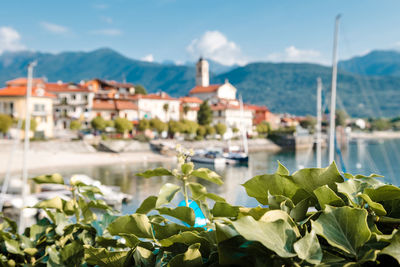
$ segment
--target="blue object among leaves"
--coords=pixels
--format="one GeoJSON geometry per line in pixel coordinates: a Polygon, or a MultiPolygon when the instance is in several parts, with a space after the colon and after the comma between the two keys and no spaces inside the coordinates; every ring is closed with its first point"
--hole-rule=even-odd
{"type": "MultiPolygon", "coordinates": [[[[206,226],[207,222],[207,220],[201,209],[195,201],[191,200],[189,200],[189,207],[193,209],[195,214],[195,222],[194,227],[202,227],[206,226]]],[[[186,206],[186,204],[185,199],[178,204],[178,206],[186,206]]],[[[191,226],[184,222],[183,223],[184,225],[189,227],[191,226]]]]}

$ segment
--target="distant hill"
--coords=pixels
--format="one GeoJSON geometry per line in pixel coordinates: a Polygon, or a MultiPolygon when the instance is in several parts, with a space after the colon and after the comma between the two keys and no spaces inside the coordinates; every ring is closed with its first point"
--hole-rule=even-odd
{"type": "MultiPolygon", "coordinates": [[[[121,81],[125,78],[129,82],[144,85],[150,93],[162,90],[173,96],[185,96],[195,83],[195,70],[194,65],[186,65],[164,64],[145,62],[128,58],[110,49],[105,48],[89,52],[68,52],[57,54],[30,52],[3,53],[0,57],[0,84],[4,85],[4,81],[26,75],[26,65],[34,59],[38,60],[38,65],[35,69],[35,77],[47,77],[50,82],[59,80],[76,82],[97,77],[121,81]]],[[[237,87],[245,102],[267,105],[273,112],[286,112],[300,115],[315,114],[316,77],[321,77],[325,88],[330,88],[331,76],[330,68],[314,64],[274,63],[254,63],[241,67],[228,68],[224,73],[211,74],[211,83],[223,83],[226,78],[237,87]]],[[[400,78],[368,76],[351,73],[347,70],[339,72],[338,81],[339,109],[343,105],[351,115],[371,117],[380,116],[400,116],[400,106],[397,101],[400,97],[400,78]]],[[[216,69],[212,61],[209,68],[216,69]]]]}
{"type": "Polygon", "coordinates": [[[373,51],[363,56],[360,56],[352,58],[351,59],[339,62],[339,68],[346,71],[354,73],[363,75],[386,76],[393,76],[400,77],[400,53],[396,51],[373,51]]]}

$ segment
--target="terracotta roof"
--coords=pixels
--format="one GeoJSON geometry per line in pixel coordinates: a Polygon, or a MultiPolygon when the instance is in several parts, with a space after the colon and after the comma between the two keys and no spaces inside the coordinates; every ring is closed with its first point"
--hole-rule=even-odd
{"type": "Polygon", "coordinates": [[[244,108],[251,109],[249,110],[262,111],[269,111],[269,109],[265,106],[252,105],[248,104],[244,104],[244,108]]]}
{"type": "Polygon", "coordinates": [[[133,103],[129,101],[119,100],[115,100],[115,104],[118,110],[138,110],[138,106],[133,103]]]}
{"type": "Polygon", "coordinates": [[[112,100],[104,100],[96,99],[93,101],[93,105],[92,109],[95,110],[116,110],[115,107],[114,101],[112,100]]]}
{"type": "MultiPolygon", "coordinates": [[[[24,86],[10,86],[12,87],[8,87],[1,89],[0,90],[0,96],[26,96],[27,90],[28,89],[24,86]]],[[[32,88],[32,96],[37,97],[56,98],[56,95],[52,94],[41,88],[32,88]],[[43,94],[40,93],[43,92],[43,94]]]]}
{"type": "Polygon", "coordinates": [[[191,97],[185,96],[187,97],[182,97],[178,99],[183,103],[196,103],[200,104],[204,101],[197,97],[191,97]]]}
{"type": "Polygon", "coordinates": [[[205,93],[209,93],[217,91],[218,88],[222,86],[222,84],[214,84],[206,87],[202,86],[197,86],[191,89],[189,93],[190,94],[205,93]]]}
{"type": "Polygon", "coordinates": [[[51,92],[90,92],[90,91],[87,87],[80,85],[73,84],[67,83],[46,83],[45,86],[46,90],[50,91],[51,92]]]}
{"type": "MultiPolygon", "coordinates": [[[[6,85],[9,86],[20,86],[27,85],[27,78],[17,78],[6,82],[6,85]]],[[[33,78],[32,81],[33,84],[41,84],[45,83],[44,79],[40,78],[33,78]]]]}

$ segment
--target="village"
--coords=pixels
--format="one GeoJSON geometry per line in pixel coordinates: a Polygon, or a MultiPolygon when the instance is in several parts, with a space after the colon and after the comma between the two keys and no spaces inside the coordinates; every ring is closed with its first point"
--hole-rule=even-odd
{"type": "MultiPolygon", "coordinates": [[[[267,132],[271,129],[294,127],[298,125],[301,118],[285,114],[273,114],[267,107],[243,103],[234,86],[227,80],[222,84],[210,84],[209,71],[209,63],[201,57],[196,64],[196,86],[188,90],[188,95],[177,98],[173,97],[162,91],[156,93],[146,94],[145,90],[131,83],[105,80],[98,78],[77,83],[58,81],[54,83],[48,81],[44,78],[33,78],[32,83],[32,93],[30,101],[30,109],[32,120],[30,137],[36,139],[52,139],[64,136],[81,130],[81,136],[85,129],[91,129],[94,134],[111,132],[118,133],[113,137],[126,137],[133,136],[140,132],[148,139],[152,139],[156,136],[162,138],[179,136],[180,131],[191,134],[199,139],[206,136],[218,135],[220,138],[229,139],[238,135],[242,132],[249,136],[256,136],[267,132]],[[199,120],[199,112],[211,114],[211,122],[207,117],[199,120]],[[185,125],[187,129],[178,129],[178,123],[185,125]],[[206,107],[201,111],[202,105],[206,107]]],[[[7,114],[15,120],[25,118],[26,108],[27,78],[17,78],[6,82],[5,88],[0,89],[0,113],[7,114]]],[[[19,132],[19,137],[23,138],[25,132],[16,130],[17,126],[14,122],[9,133],[9,137],[15,137],[19,132]]]]}

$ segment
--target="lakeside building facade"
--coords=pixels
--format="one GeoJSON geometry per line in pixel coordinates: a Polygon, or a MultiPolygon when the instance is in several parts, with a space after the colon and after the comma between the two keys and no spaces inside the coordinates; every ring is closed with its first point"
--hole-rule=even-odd
{"type": "Polygon", "coordinates": [[[170,97],[167,93],[163,92],[158,93],[145,95],[136,94],[132,99],[138,108],[138,119],[150,119],[157,118],[164,122],[168,122],[170,120],[174,120],[178,121],[180,118],[180,100],[176,98],[170,97]]]}

